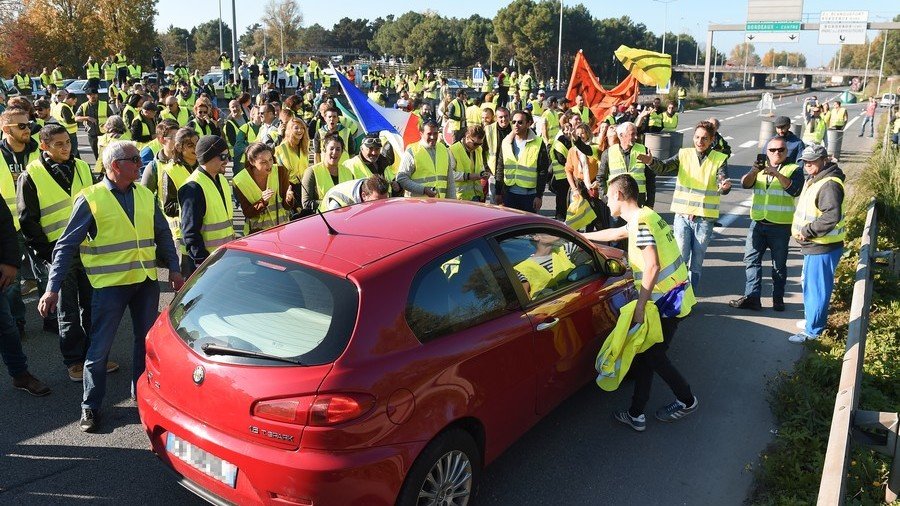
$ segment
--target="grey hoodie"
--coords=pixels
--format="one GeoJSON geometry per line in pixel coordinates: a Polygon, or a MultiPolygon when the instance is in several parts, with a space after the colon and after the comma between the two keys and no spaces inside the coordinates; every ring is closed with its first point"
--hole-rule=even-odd
{"type": "MultiPolygon", "coordinates": [[[[817,194],[815,205],[823,214],[817,219],[801,228],[801,234],[809,239],[823,236],[833,230],[842,217],[842,205],[844,197],[844,187],[834,182],[826,182],[817,194]]],[[[843,241],[829,244],[820,244],[809,241],[798,241],[801,247],[801,253],[805,255],[822,254],[843,247],[843,241]]],[[[804,188],[827,177],[837,177],[844,182],[845,176],[841,169],[834,162],[827,162],[821,171],[814,176],[807,178],[804,188]]]]}

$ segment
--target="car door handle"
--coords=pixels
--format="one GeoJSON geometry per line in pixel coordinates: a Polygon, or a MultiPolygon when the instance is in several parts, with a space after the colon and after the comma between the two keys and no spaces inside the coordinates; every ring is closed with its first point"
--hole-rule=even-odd
{"type": "Polygon", "coordinates": [[[541,331],[549,329],[553,327],[558,324],[560,320],[557,318],[552,318],[538,324],[535,328],[537,331],[541,331]]]}

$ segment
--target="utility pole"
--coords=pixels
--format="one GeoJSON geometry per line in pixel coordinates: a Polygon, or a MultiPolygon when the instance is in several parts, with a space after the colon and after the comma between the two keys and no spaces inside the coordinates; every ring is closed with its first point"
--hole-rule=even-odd
{"type": "Polygon", "coordinates": [[[666,40],[667,25],[668,9],[668,4],[676,0],[652,0],[656,2],[663,3],[665,7],[664,10],[664,27],[662,41],[662,48],[661,52],[665,54],[666,40]]]}
{"type": "Polygon", "coordinates": [[[239,59],[239,55],[237,41],[236,13],[235,2],[236,0],[232,0],[232,51],[233,55],[232,59],[234,75],[236,80],[240,79],[237,75],[237,70],[239,59]]]}
{"type": "Polygon", "coordinates": [[[219,13],[219,46],[220,52],[219,50],[220,56],[224,51],[224,45],[222,13],[222,4],[221,0],[218,1],[219,13]]]}
{"type": "Polygon", "coordinates": [[[867,56],[865,68],[864,79],[862,88],[863,92],[866,88],[868,75],[869,63],[871,51],[872,42],[867,41],[867,56]]]}
{"type": "Polygon", "coordinates": [[[188,46],[189,41],[189,37],[185,37],[185,41],[186,57],[186,64],[188,68],[190,68],[189,49],[189,44],[188,46]]]}
{"type": "Polygon", "coordinates": [[[746,37],[746,33],[745,31],[744,50],[744,70],[742,80],[742,86],[744,90],[746,90],[746,86],[748,70],[748,57],[749,53],[748,49],[748,45],[746,37]]]}
{"type": "Polygon", "coordinates": [[[883,73],[887,42],[888,37],[890,33],[890,30],[883,30],[882,33],[884,37],[884,43],[881,58],[881,63],[879,73],[877,88],[876,92],[876,96],[880,94],[880,89],[883,73]]]}
{"type": "Polygon", "coordinates": [[[675,61],[675,65],[678,65],[679,58],[680,40],[680,34],[678,34],[676,38],[676,50],[675,61]]]}
{"type": "Polygon", "coordinates": [[[558,89],[561,76],[561,56],[562,34],[563,12],[563,2],[564,1],[560,0],[559,27],[558,53],[557,74],[556,78],[557,88],[558,89]]]}

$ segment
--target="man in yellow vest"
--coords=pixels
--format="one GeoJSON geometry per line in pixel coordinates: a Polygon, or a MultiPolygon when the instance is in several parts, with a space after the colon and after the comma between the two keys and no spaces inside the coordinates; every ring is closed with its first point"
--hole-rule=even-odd
{"type": "Polygon", "coordinates": [[[77,101],[75,96],[69,93],[65,90],[59,90],[56,95],[59,100],[55,107],[51,107],[51,114],[56,120],[61,125],[65,128],[69,135],[73,150],[77,155],[78,149],[77,133],[78,127],[78,123],[73,109],[77,101]]]}
{"type": "Polygon", "coordinates": [[[623,122],[615,127],[619,141],[601,154],[596,181],[601,195],[606,193],[608,181],[621,174],[628,173],[634,178],[638,186],[638,202],[641,207],[647,204],[647,194],[645,170],[647,166],[639,160],[639,156],[648,154],[648,150],[643,144],[637,143],[637,128],[633,122],[623,122]]]}
{"type": "Polygon", "coordinates": [[[83,70],[85,71],[85,75],[88,81],[88,88],[94,88],[99,89],[100,85],[101,69],[100,64],[91,56],[89,56],[87,61],[83,66],[83,70]]]}
{"type": "Polygon", "coordinates": [[[220,68],[222,72],[223,79],[223,83],[227,84],[232,81],[231,74],[233,66],[233,62],[230,56],[226,52],[222,52],[220,56],[220,68]]]}
{"type": "Polygon", "coordinates": [[[108,103],[99,100],[99,94],[97,89],[89,87],[86,93],[88,100],[80,105],[75,116],[75,121],[83,124],[86,129],[90,147],[96,159],[98,155],[98,139],[101,133],[105,133],[104,125],[109,115],[108,103]]]}
{"type": "Polygon", "coordinates": [[[181,127],[186,126],[192,118],[191,110],[186,107],[181,106],[178,99],[173,95],[168,95],[165,100],[165,107],[160,114],[160,119],[165,120],[173,120],[181,127]]]}
{"type": "Polygon", "coordinates": [[[668,224],[652,209],[638,205],[638,184],[629,174],[621,174],[610,180],[607,197],[611,215],[624,219],[626,226],[583,234],[590,240],[608,242],[628,239],[628,260],[634,274],[634,284],[639,293],[632,320],[633,325],[643,325],[646,303],[654,303],[658,307],[663,340],[635,357],[629,372],[635,383],[630,409],[615,412],[613,418],[639,432],[646,429],[645,405],[648,401],[654,373],[658,374],[667,384],[675,395],[674,401],[656,411],[656,419],[666,422],[676,421],[694,412],[698,406],[698,398],[693,395],[690,386],[668,358],[666,353],[682,318],[687,317],[696,301],[687,270],[668,224]]]}
{"type": "Polygon", "coordinates": [[[531,115],[526,111],[517,111],[512,114],[512,133],[502,140],[495,174],[498,203],[516,209],[537,213],[541,208],[545,186],[550,176],[550,158],[543,140],[530,129],[533,123],[531,115]]]}
{"type": "MultiPolygon", "coordinates": [[[[40,133],[41,156],[27,165],[26,171],[18,178],[17,195],[17,205],[21,227],[26,246],[31,249],[35,257],[46,266],[50,266],[54,259],[54,249],[69,223],[73,203],[82,190],[94,184],[90,168],[87,163],[75,157],[69,136],[64,127],[57,124],[46,124],[40,133]]],[[[48,285],[47,290],[59,294],[57,316],[60,340],[60,351],[70,379],[74,382],[82,382],[91,321],[92,301],[92,289],[77,247],[66,260],[71,266],[57,281],[58,285],[48,285]]],[[[108,373],[117,370],[119,366],[110,361],[107,365],[108,373]]]]}
{"type": "Polygon", "coordinates": [[[162,258],[170,271],[170,280],[176,292],[183,285],[184,279],[178,271],[177,254],[166,222],[150,190],[136,184],[142,164],[136,147],[129,142],[116,141],[105,147],[103,155],[106,176],[103,181],[87,188],[74,200],[68,225],[56,245],[47,288],[39,303],[39,310],[42,315],[50,314],[57,306],[61,284],[79,250],[93,293],[90,340],[84,364],[83,396],[79,426],[83,432],[95,432],[100,420],[100,410],[105,394],[108,357],[124,313],[129,309],[133,322],[133,361],[131,391],[134,399],[138,379],[145,369],[145,338],[158,315],[160,293],[156,265],[157,257],[162,258]]]}
{"type": "Polygon", "coordinates": [[[189,273],[182,273],[189,276],[197,268],[219,247],[230,241],[234,237],[233,222],[233,203],[231,186],[225,177],[226,166],[230,158],[227,142],[218,135],[208,135],[200,138],[195,149],[197,160],[200,165],[191,175],[188,180],[178,191],[178,197],[181,208],[181,227],[184,244],[187,254],[194,264],[189,273]]]}
{"type": "Polygon", "coordinates": [[[684,105],[686,98],[687,94],[686,90],[683,86],[678,88],[677,93],[677,99],[678,103],[677,110],[678,113],[684,113],[684,105]]]}
{"type": "Polygon", "coordinates": [[[448,127],[453,136],[454,142],[460,141],[463,137],[467,125],[466,118],[466,110],[465,103],[466,95],[463,89],[458,90],[454,99],[450,101],[447,107],[447,115],[446,119],[448,127]]]}
{"type": "Polygon", "coordinates": [[[116,78],[117,84],[120,88],[124,88],[127,85],[129,73],[127,68],[128,64],[128,59],[120,49],[113,57],[113,60],[116,67],[116,78]]]}
{"type": "Polygon", "coordinates": [[[675,110],[676,107],[674,103],[670,102],[667,105],[666,110],[661,114],[662,128],[662,132],[675,132],[678,127],[678,114],[675,110]]]}
{"type": "Polygon", "coordinates": [[[18,90],[20,94],[26,97],[30,97],[32,93],[32,85],[31,76],[21,67],[18,72],[12,76],[13,86],[18,90]]]}
{"type": "Polygon", "coordinates": [[[731,189],[727,171],[727,156],[721,152],[715,151],[712,147],[716,131],[714,126],[705,120],[696,126],[693,137],[694,148],[683,148],[675,155],[663,161],[654,160],[651,154],[638,155],[638,161],[648,165],[657,174],[677,173],[676,186],[670,210],[675,213],[674,228],[675,239],[678,244],[685,262],[688,266],[694,291],[698,289],[703,259],[712,236],[714,223],[719,216],[720,195],[727,194],[731,189]]]}
{"type": "Polygon", "coordinates": [[[581,119],[583,123],[590,125],[592,128],[595,119],[593,114],[589,107],[585,105],[583,96],[579,94],[575,98],[575,105],[571,109],[571,111],[578,115],[581,119]]]}
{"type": "Polygon", "coordinates": [[[337,184],[327,191],[323,199],[325,210],[332,210],[337,209],[355,204],[383,199],[387,199],[390,195],[391,188],[387,181],[380,175],[373,175],[366,178],[357,179],[337,184]]]}
{"type": "Polygon", "coordinates": [[[424,121],[420,128],[421,140],[409,146],[403,155],[397,177],[397,181],[408,196],[456,199],[457,193],[453,173],[455,169],[455,162],[444,144],[438,143],[440,128],[434,121],[424,121]]]}
{"type": "Polygon", "coordinates": [[[774,311],[784,311],[784,294],[787,275],[787,263],[790,228],[795,208],[795,198],[800,195],[804,182],[803,171],[795,163],[787,162],[787,141],[782,137],[774,137],[767,144],[767,160],[756,162],[741,180],[742,188],[753,190],[750,227],[746,238],[744,260],[746,271],[746,285],[744,295],[738,299],[730,301],[729,305],[736,308],[757,310],[761,309],[762,258],[768,248],[772,257],[773,307],[774,311]]]}
{"type": "Polygon", "coordinates": [[[832,103],[832,108],[826,113],[826,117],[825,119],[829,130],[843,130],[848,120],[848,113],[846,108],[843,108],[841,102],[835,99],[832,103]]]}
{"type": "Polygon", "coordinates": [[[396,156],[390,144],[384,142],[377,131],[366,135],[362,140],[359,154],[345,161],[342,165],[352,172],[353,176],[359,179],[377,175],[381,176],[389,183],[391,196],[402,196],[402,189],[396,179],[396,170],[400,164],[394,162],[396,156]]]}
{"type": "Polygon", "coordinates": [[[797,203],[792,222],[791,234],[799,244],[804,257],[802,281],[803,300],[805,317],[804,329],[789,338],[790,342],[798,343],[818,339],[826,325],[830,297],[834,283],[834,273],[843,251],[843,244],[845,237],[845,201],[844,174],[838,166],[830,160],[824,147],[814,144],[804,149],[799,160],[803,163],[807,178],[797,203]]]}

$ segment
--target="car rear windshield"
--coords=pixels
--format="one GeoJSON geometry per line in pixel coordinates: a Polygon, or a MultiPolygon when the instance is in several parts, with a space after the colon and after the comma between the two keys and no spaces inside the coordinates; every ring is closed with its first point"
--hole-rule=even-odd
{"type": "Polygon", "coordinates": [[[345,279],[294,263],[271,257],[235,250],[225,250],[223,254],[211,258],[190,280],[172,302],[169,320],[180,337],[199,354],[220,362],[262,365],[285,365],[287,360],[305,365],[318,365],[333,362],[344,350],[355,326],[358,303],[358,290],[354,284],[345,279]],[[209,354],[202,349],[207,345],[238,350],[233,353],[209,354]],[[237,356],[242,354],[268,355],[272,358],[237,356]]]}

